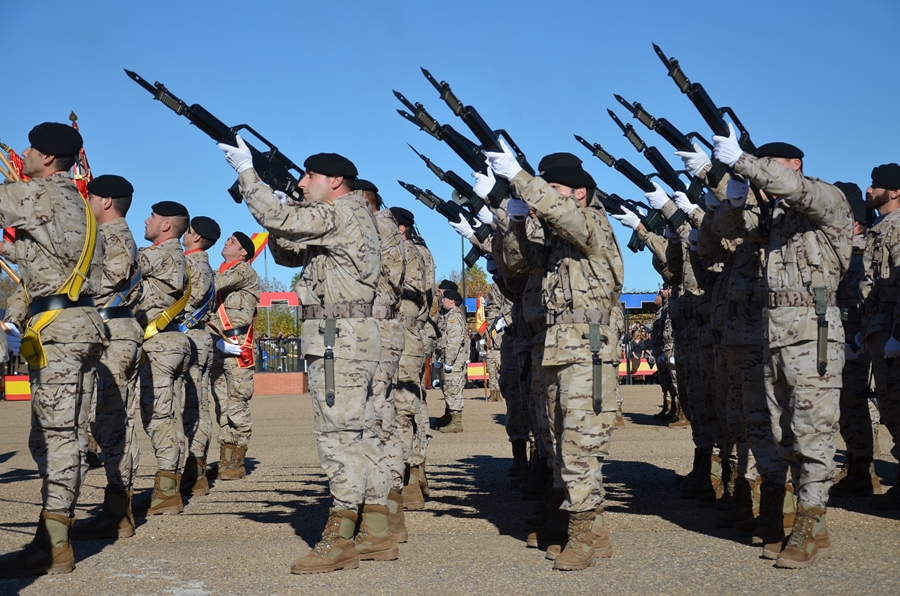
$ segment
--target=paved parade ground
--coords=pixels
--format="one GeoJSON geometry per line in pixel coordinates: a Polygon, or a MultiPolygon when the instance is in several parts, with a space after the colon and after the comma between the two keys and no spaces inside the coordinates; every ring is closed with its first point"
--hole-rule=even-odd
{"type": "MultiPolygon", "coordinates": [[[[624,387],[626,427],[614,431],[611,461],[603,468],[607,481],[607,518],[613,540],[613,556],[582,572],[555,572],[540,550],[526,548],[521,518],[533,508],[511,487],[505,473],[512,457],[503,427],[505,404],[485,402],[481,390],[467,390],[462,434],[436,434],[429,447],[428,475],[432,489],[425,511],[407,512],[409,542],[400,546],[400,559],[392,562],[362,562],[356,570],[306,576],[290,575],[290,563],[318,541],[328,512],[327,487],[315,452],[311,404],[308,395],[258,396],[252,400],[254,430],[247,458],[249,475],[245,480],[215,483],[209,496],[192,498],[180,516],[138,517],[137,536],[119,541],[74,542],[77,569],[69,575],[0,580],[0,594],[173,594],[181,596],[211,594],[604,594],[900,594],[900,512],[877,512],[867,499],[831,498],[827,516],[835,557],[809,570],[777,570],[744,540],[714,525],[715,510],[696,508],[694,501],[678,499],[678,476],[689,471],[693,453],[688,430],[661,427],[651,416],[659,410],[659,387],[624,387]]],[[[0,401],[0,553],[16,549],[31,539],[38,519],[40,482],[27,447],[30,403],[0,401]]],[[[147,505],[156,469],[149,441],[142,431],[140,474],[136,485],[135,506],[147,505]]],[[[91,470],[78,505],[78,518],[102,502],[105,479],[101,469],[91,470]]],[[[885,429],[880,436],[882,455],[876,458],[876,472],[890,483],[897,475],[897,462],[887,454],[890,437],[885,429]]],[[[443,412],[439,392],[431,391],[428,399],[433,415],[443,412]]],[[[218,447],[210,452],[211,463],[217,459],[218,447]]]]}

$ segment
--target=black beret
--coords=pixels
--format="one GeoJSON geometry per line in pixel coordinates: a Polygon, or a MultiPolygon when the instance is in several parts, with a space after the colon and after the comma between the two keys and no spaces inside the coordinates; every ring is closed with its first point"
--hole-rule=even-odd
{"type": "Polygon", "coordinates": [[[247,261],[254,257],[256,249],[251,239],[245,234],[239,231],[235,231],[233,235],[238,241],[241,245],[243,249],[247,252],[247,261]]]}
{"type": "Polygon", "coordinates": [[[304,163],[305,168],[313,172],[327,176],[339,176],[355,178],[358,174],[356,167],[350,160],[336,153],[320,153],[308,157],[304,163]]]}
{"type": "Polygon", "coordinates": [[[462,297],[457,290],[453,289],[446,289],[443,293],[443,298],[448,299],[452,299],[458,303],[462,303],[462,297]]]}
{"type": "Polygon", "coordinates": [[[105,174],[99,176],[88,182],[87,187],[89,193],[99,197],[121,198],[133,195],[134,189],[131,183],[122,176],[105,174]]]}
{"type": "Polygon", "coordinates": [[[896,190],[900,189],[900,166],[896,163],[882,164],[873,169],[872,174],[872,186],[889,190],[896,190]]]}
{"type": "Polygon", "coordinates": [[[398,224],[409,227],[414,225],[414,217],[413,213],[406,209],[401,207],[391,207],[390,210],[398,224]]]}
{"type": "Polygon", "coordinates": [[[862,192],[859,186],[851,182],[841,182],[839,181],[834,183],[834,186],[840,189],[848,201],[854,220],[866,226],[870,225],[868,212],[865,200],[863,199],[862,192]]]}
{"type": "Polygon", "coordinates": [[[797,159],[804,159],[804,153],[797,147],[788,143],[780,142],[771,142],[758,147],[755,155],[760,158],[770,157],[774,158],[797,159]]]}
{"type": "Polygon", "coordinates": [[[152,211],[157,214],[164,217],[189,216],[189,212],[185,206],[177,202],[171,201],[162,201],[153,205],[152,206],[152,211]]]}
{"type": "Polygon", "coordinates": [[[191,227],[195,233],[199,234],[202,237],[215,243],[221,236],[221,230],[219,225],[211,218],[204,216],[196,216],[191,221],[191,227]]]}
{"type": "Polygon", "coordinates": [[[61,123],[46,122],[36,126],[30,131],[28,136],[31,147],[43,154],[57,156],[71,156],[79,153],[83,146],[83,138],[75,128],[61,123]]]}
{"type": "Polygon", "coordinates": [[[582,164],[582,160],[573,154],[566,152],[560,152],[547,155],[541,159],[538,165],[538,171],[543,172],[551,168],[558,167],[580,167],[582,164]]]}
{"type": "Polygon", "coordinates": [[[360,191],[370,191],[378,194],[378,188],[370,181],[361,178],[357,178],[354,183],[355,190],[360,191]]]}
{"type": "Polygon", "coordinates": [[[458,291],[458,285],[454,282],[450,280],[446,280],[442,280],[438,286],[439,289],[446,290],[451,290],[458,291]]]}
{"type": "Polygon", "coordinates": [[[557,166],[547,169],[541,176],[546,182],[562,184],[573,189],[582,188],[596,188],[596,184],[593,178],[584,170],[580,167],[557,166]]]}

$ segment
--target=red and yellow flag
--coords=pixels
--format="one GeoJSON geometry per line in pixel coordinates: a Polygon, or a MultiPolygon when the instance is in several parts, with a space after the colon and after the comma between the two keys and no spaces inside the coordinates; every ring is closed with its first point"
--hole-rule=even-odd
{"type": "Polygon", "coordinates": [[[487,328],[485,314],[485,305],[484,298],[480,295],[476,297],[476,310],[475,317],[476,329],[479,334],[483,336],[485,333],[487,328]]]}
{"type": "Polygon", "coordinates": [[[267,232],[262,232],[258,233],[254,233],[251,237],[251,241],[253,242],[255,248],[255,252],[253,257],[248,261],[251,263],[261,254],[268,241],[269,233],[267,232]]]}
{"type": "MultiPolygon", "coordinates": [[[[73,180],[83,198],[87,200],[87,185],[93,178],[93,177],[83,145],[79,152],[78,158],[74,166],[73,175],[73,180]]],[[[72,111],[69,116],[73,129],[80,130],[77,121],[77,115],[72,111]]]]}

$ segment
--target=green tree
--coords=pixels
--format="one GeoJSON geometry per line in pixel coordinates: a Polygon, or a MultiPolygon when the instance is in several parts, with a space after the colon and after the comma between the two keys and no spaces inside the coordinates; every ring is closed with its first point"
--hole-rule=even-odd
{"type": "MultiPolygon", "coordinates": [[[[479,296],[487,297],[491,290],[492,284],[488,279],[486,271],[482,269],[478,263],[475,266],[465,269],[465,294],[464,298],[469,298],[479,296]]],[[[462,295],[463,289],[463,276],[460,271],[455,269],[451,271],[449,279],[458,284],[462,295]]]]}
{"type": "MultiPolygon", "coordinates": [[[[296,307],[290,307],[285,304],[276,303],[271,306],[258,308],[254,321],[255,332],[257,337],[265,335],[277,336],[282,332],[285,336],[292,335],[299,336],[301,327],[296,307]]],[[[265,292],[285,292],[289,290],[282,281],[272,278],[262,278],[260,282],[261,290],[265,292]]]]}

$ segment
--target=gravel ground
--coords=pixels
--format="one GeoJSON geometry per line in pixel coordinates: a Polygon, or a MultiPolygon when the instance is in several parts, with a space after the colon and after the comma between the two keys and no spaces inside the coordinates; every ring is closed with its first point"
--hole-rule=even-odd
{"type": "MultiPolygon", "coordinates": [[[[97,541],[75,543],[77,570],[64,576],[0,580],[0,594],[307,594],[330,590],[361,594],[566,594],[600,592],[606,594],[900,594],[900,512],[877,512],[867,499],[832,499],[827,518],[836,556],[810,570],[777,570],[744,540],[714,526],[715,511],[678,498],[677,478],[689,470],[693,453],[688,431],[658,426],[652,416],[658,409],[659,387],[624,387],[627,426],[614,432],[611,461],[606,465],[608,518],[615,555],[582,572],[555,573],[541,551],[525,548],[521,518],[531,512],[532,503],[522,500],[505,475],[511,455],[503,427],[505,404],[485,402],[480,390],[466,390],[465,433],[433,437],[428,472],[433,494],[424,511],[407,513],[410,541],[400,547],[401,559],[391,562],[363,562],[357,570],[308,576],[290,575],[289,565],[319,539],[329,506],[325,478],[319,469],[312,430],[311,404],[307,396],[258,397],[253,400],[254,434],[248,455],[249,476],[242,481],[217,483],[209,496],[191,499],[182,515],[139,518],[137,536],[117,542],[97,541]]],[[[15,550],[31,538],[38,518],[40,483],[27,447],[29,403],[0,401],[0,553],[15,550]]],[[[81,518],[102,502],[105,478],[101,470],[91,470],[76,513],[81,518]]],[[[142,435],[142,460],[135,499],[137,504],[148,503],[155,467],[148,439],[142,435]]],[[[883,454],[875,465],[882,478],[897,478],[897,461],[883,454]]],[[[441,409],[439,392],[428,393],[434,411],[441,409]]],[[[890,435],[881,432],[881,451],[887,455],[890,435]]]]}

